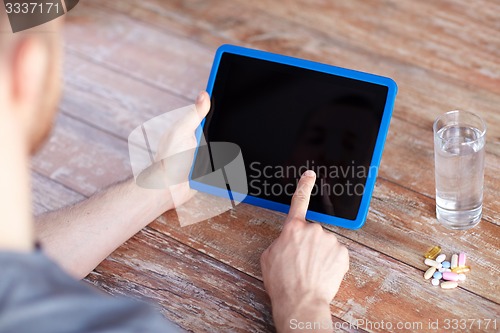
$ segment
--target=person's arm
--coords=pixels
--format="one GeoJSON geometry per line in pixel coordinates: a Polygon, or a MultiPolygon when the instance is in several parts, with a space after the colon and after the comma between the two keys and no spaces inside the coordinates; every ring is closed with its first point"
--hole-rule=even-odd
{"type": "MultiPolygon", "coordinates": [[[[45,252],[71,275],[77,278],[83,278],[88,274],[104,259],[123,243],[167,210],[174,208],[169,189],[146,189],[140,187],[131,179],[100,192],[87,200],[70,207],[57,211],[45,214],[37,218],[35,226],[35,232],[37,239],[42,245],[45,252]]],[[[196,104],[196,114],[186,116],[173,126],[174,130],[164,135],[168,140],[164,148],[163,156],[168,156],[177,152],[188,151],[196,146],[195,130],[210,108],[209,95],[205,92],[200,94],[196,104]]],[[[183,177],[176,175],[176,178],[185,178],[186,182],[176,188],[176,202],[180,199],[179,191],[184,194],[185,200],[189,199],[192,193],[187,184],[189,169],[183,170],[178,170],[178,166],[167,166],[165,168],[175,169],[176,173],[183,172],[183,177]]],[[[165,171],[166,178],[170,172],[165,171]]]]}
{"type": "Polygon", "coordinates": [[[337,241],[336,237],[331,233],[324,231],[320,224],[306,222],[305,217],[309,203],[310,194],[315,182],[315,173],[308,170],[301,178],[292,200],[290,210],[281,234],[261,256],[261,264],[264,284],[271,300],[273,317],[277,331],[281,333],[288,332],[301,332],[300,327],[306,327],[307,322],[314,325],[319,329],[302,331],[313,332],[333,331],[329,304],[338,291],[341,282],[349,266],[349,258],[347,249],[337,241]]]}
{"type": "Polygon", "coordinates": [[[142,189],[135,184],[134,180],[130,179],[101,192],[87,200],[61,210],[45,214],[37,218],[35,227],[37,238],[43,246],[44,252],[52,258],[69,273],[77,278],[83,278],[103,260],[119,246],[164,212],[172,208],[169,191],[163,190],[154,190],[142,189]]]}

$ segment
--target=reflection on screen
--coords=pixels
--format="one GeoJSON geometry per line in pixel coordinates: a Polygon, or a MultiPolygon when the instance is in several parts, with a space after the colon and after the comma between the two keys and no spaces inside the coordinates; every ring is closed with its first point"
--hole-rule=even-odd
{"type": "MultiPolygon", "coordinates": [[[[379,85],[290,66],[228,53],[223,53],[212,94],[212,109],[207,119],[204,129],[207,142],[231,142],[240,146],[247,174],[248,195],[289,205],[299,177],[307,169],[313,169],[318,176],[311,199],[309,209],[317,212],[352,220],[356,219],[368,172],[376,172],[369,168],[387,96],[387,88],[379,85]]],[[[199,163],[197,158],[193,174],[205,172],[206,164],[199,163]]]]}

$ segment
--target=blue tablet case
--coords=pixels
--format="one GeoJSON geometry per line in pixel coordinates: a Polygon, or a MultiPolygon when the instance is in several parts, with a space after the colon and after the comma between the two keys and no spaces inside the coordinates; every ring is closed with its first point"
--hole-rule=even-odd
{"type": "MultiPolygon", "coordinates": [[[[376,75],[314,62],[282,55],[231,45],[223,45],[217,50],[207,86],[207,91],[211,96],[222,56],[226,53],[234,54],[261,60],[283,64],[314,71],[380,85],[387,88],[387,97],[370,165],[370,171],[378,169],[381,159],[385,141],[388,131],[397,92],[397,85],[392,79],[376,75]]],[[[364,224],[368,213],[371,198],[378,172],[369,172],[364,187],[364,192],[355,219],[348,219],[329,215],[309,210],[306,216],[308,220],[334,225],[350,229],[358,229],[364,224]]],[[[249,195],[242,194],[228,188],[228,193],[222,189],[192,179],[190,174],[190,184],[192,188],[203,192],[230,199],[239,198],[243,202],[253,205],[285,213],[288,213],[289,205],[249,195]]],[[[201,124],[196,133],[199,143],[205,124],[205,119],[201,124]]]]}

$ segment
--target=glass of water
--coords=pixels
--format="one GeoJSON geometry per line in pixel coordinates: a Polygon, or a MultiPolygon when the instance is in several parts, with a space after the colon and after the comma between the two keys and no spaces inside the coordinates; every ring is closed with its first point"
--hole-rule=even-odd
{"type": "Polygon", "coordinates": [[[471,228],[480,222],[482,213],[484,169],[486,126],[482,118],[471,112],[457,110],[448,112],[437,118],[433,125],[434,139],[436,198],[436,212],[438,221],[447,228],[464,230],[471,228]]]}

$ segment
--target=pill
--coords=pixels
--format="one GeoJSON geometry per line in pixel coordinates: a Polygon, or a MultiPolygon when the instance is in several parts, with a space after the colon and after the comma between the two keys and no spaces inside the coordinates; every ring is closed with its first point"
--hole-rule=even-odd
{"type": "Polygon", "coordinates": [[[451,268],[454,268],[458,266],[458,256],[457,254],[453,254],[451,258],[451,268]]]}
{"type": "Polygon", "coordinates": [[[428,259],[425,259],[424,264],[428,266],[436,267],[438,269],[442,267],[442,265],[434,260],[430,259],[426,258],[428,259]]]}
{"type": "Polygon", "coordinates": [[[438,279],[432,279],[431,282],[433,286],[438,286],[440,282],[440,280],[438,279]]]}
{"type": "Polygon", "coordinates": [[[442,278],[442,273],[438,271],[434,273],[433,276],[434,279],[438,279],[438,280],[442,278]]]}
{"type": "Polygon", "coordinates": [[[470,267],[468,266],[464,266],[460,267],[456,267],[450,270],[453,272],[458,274],[462,273],[466,273],[470,271],[470,267]]]}
{"type": "Polygon", "coordinates": [[[455,281],[444,281],[446,282],[442,282],[440,285],[442,289],[452,289],[457,287],[458,285],[459,284],[455,281]]]}
{"type": "Polygon", "coordinates": [[[458,274],[458,280],[461,281],[465,281],[466,279],[466,275],[462,273],[458,274]]]}
{"type": "Polygon", "coordinates": [[[464,252],[460,252],[458,256],[458,266],[465,266],[466,260],[466,254],[464,252]]]}
{"type": "Polygon", "coordinates": [[[446,254],[441,254],[437,256],[435,260],[436,262],[441,263],[446,260],[446,254]]]}
{"type": "Polygon", "coordinates": [[[442,273],[442,271],[443,273],[446,269],[442,267],[437,270],[442,273]]]}
{"type": "Polygon", "coordinates": [[[442,273],[442,277],[444,280],[451,281],[458,281],[459,278],[457,273],[451,272],[444,272],[442,273]]]}
{"type": "Polygon", "coordinates": [[[441,263],[443,268],[447,268],[446,269],[451,267],[451,263],[448,261],[444,261],[441,263]]]}
{"type": "Polygon", "coordinates": [[[449,268],[443,268],[443,272],[451,272],[451,269],[449,268]]]}
{"type": "Polygon", "coordinates": [[[428,280],[429,279],[431,278],[436,271],[436,267],[430,267],[424,274],[424,279],[428,280]]]}
{"type": "Polygon", "coordinates": [[[434,246],[425,253],[424,256],[426,258],[434,260],[439,255],[441,251],[441,247],[437,246],[434,246]]]}

